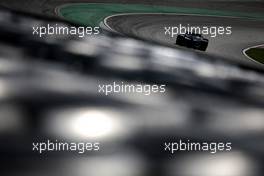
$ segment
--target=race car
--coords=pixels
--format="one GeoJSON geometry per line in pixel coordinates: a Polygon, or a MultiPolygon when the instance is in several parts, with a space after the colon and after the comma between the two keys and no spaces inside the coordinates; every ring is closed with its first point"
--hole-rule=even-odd
{"type": "Polygon", "coordinates": [[[178,45],[199,50],[204,51],[207,49],[208,43],[209,42],[208,39],[204,38],[201,34],[197,34],[192,32],[193,33],[186,32],[188,33],[182,34],[180,34],[177,36],[176,43],[178,45]]]}

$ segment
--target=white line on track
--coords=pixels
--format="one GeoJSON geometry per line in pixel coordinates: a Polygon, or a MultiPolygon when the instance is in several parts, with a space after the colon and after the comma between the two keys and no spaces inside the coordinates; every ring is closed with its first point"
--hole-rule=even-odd
{"type": "Polygon", "coordinates": [[[203,14],[181,13],[172,13],[168,12],[166,13],[162,12],[159,12],[155,13],[121,13],[108,16],[104,18],[103,22],[105,26],[109,28],[109,30],[115,32],[120,33],[110,27],[107,22],[110,18],[120,16],[137,15],[170,15],[187,16],[191,16],[208,17],[225,18],[243,19],[251,19],[253,18],[241,17],[235,16],[215,15],[209,15],[203,14]]]}

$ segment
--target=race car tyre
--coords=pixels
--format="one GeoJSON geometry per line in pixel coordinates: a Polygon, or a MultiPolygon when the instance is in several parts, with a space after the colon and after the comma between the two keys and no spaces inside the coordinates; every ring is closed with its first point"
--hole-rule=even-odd
{"type": "Polygon", "coordinates": [[[205,51],[206,51],[206,50],[208,46],[208,42],[201,42],[200,50],[205,51]]]}
{"type": "Polygon", "coordinates": [[[184,43],[183,40],[184,42],[184,37],[180,35],[178,35],[176,40],[176,44],[181,46],[185,45],[182,43],[184,43]]]}

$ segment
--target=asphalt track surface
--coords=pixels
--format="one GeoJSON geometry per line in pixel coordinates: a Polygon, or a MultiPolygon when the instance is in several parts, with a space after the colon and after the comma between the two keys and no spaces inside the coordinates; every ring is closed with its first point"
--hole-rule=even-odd
{"type": "Polygon", "coordinates": [[[173,46],[176,40],[177,34],[172,37],[169,35],[165,35],[165,31],[164,27],[174,26],[179,27],[180,23],[183,26],[198,26],[201,28],[204,26],[211,27],[216,26],[232,26],[232,35],[218,35],[215,37],[211,37],[209,34],[204,36],[209,39],[209,44],[208,48],[206,52],[210,54],[221,56],[232,59],[241,61],[247,64],[253,64],[243,53],[243,49],[259,44],[264,43],[264,25],[263,21],[259,21],[255,20],[239,18],[222,17],[202,16],[189,15],[155,14],[125,14],[123,15],[118,15],[108,18],[105,21],[109,27],[118,32],[128,35],[132,36],[136,36],[147,40],[151,40],[166,44],[173,46]]]}

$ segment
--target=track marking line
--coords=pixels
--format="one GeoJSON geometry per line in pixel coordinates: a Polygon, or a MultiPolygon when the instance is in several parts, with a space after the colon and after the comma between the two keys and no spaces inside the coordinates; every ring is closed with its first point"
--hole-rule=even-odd
{"type": "Polygon", "coordinates": [[[216,15],[197,14],[187,13],[168,13],[170,12],[166,13],[158,12],[156,13],[120,13],[108,16],[104,18],[103,22],[106,27],[109,28],[110,31],[121,34],[121,33],[117,31],[110,27],[107,21],[111,18],[119,16],[124,16],[141,15],[170,15],[187,16],[191,16],[208,17],[225,18],[243,19],[251,19],[249,18],[233,16],[216,15]]]}

